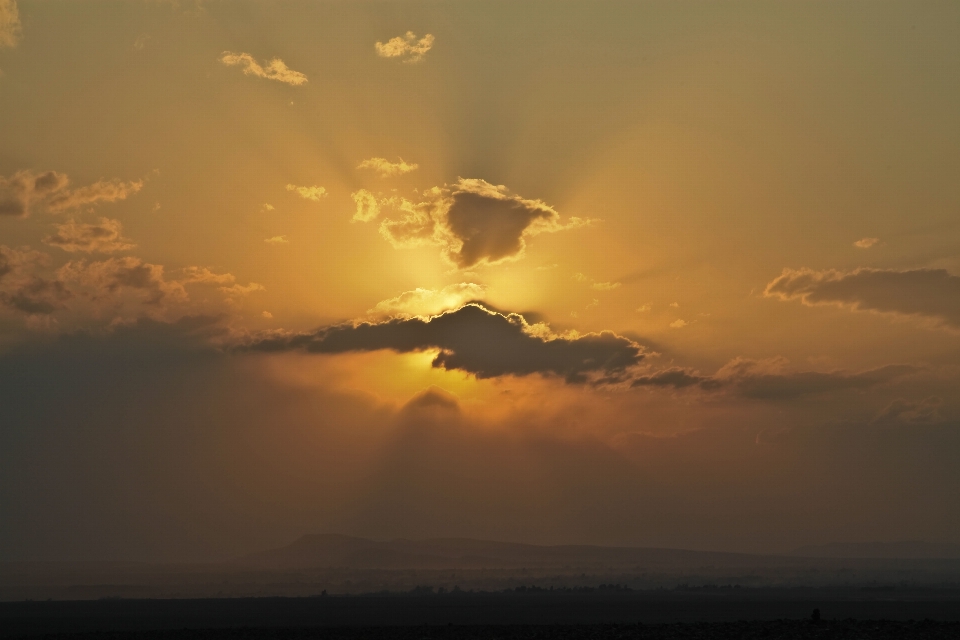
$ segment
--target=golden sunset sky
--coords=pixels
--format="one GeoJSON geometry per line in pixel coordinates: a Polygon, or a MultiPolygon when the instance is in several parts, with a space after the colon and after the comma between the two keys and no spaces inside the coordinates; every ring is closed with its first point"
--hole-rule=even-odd
{"type": "Polygon", "coordinates": [[[336,532],[377,538],[455,536],[542,543],[584,543],[762,552],[833,542],[916,540],[960,543],[960,5],[955,2],[616,2],[106,1],[0,0],[0,521],[0,559],[213,559],[285,543],[305,533],[336,532]]]}

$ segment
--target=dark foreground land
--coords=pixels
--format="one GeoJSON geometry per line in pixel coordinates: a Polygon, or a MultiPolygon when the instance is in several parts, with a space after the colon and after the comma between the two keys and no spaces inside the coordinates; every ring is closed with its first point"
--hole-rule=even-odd
{"type": "Polygon", "coordinates": [[[463,594],[339,596],[303,598],[237,598],[178,600],[121,600],[10,602],[0,603],[0,638],[49,636],[93,640],[216,638],[224,640],[316,638],[326,640],[438,640],[630,638],[960,638],[960,595],[955,589],[882,592],[827,590],[762,590],[742,592],[691,593],[672,591],[608,593],[467,593],[463,594]],[[813,609],[820,609],[822,621],[811,621],[813,609]]]}
{"type": "Polygon", "coordinates": [[[759,621],[683,623],[651,625],[552,625],[375,627],[295,628],[264,629],[260,628],[175,630],[140,632],[109,632],[47,636],[59,640],[191,640],[197,638],[208,640],[594,640],[669,640],[734,639],[738,640],[809,639],[869,639],[873,640],[954,639],[960,636],[960,623],[929,621],[861,621],[851,620],[815,623],[807,621],[778,620],[774,621],[759,621]]]}

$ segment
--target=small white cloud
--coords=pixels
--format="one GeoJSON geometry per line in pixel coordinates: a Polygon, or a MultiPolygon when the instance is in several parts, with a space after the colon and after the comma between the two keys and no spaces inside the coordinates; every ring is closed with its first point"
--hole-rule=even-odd
{"type": "Polygon", "coordinates": [[[644,304],[639,307],[634,311],[639,312],[647,312],[651,310],[651,306],[648,304],[644,304]]]}
{"type": "Polygon", "coordinates": [[[356,192],[352,193],[351,197],[354,201],[356,205],[356,211],[352,218],[353,221],[368,222],[377,218],[380,214],[380,209],[378,201],[374,194],[364,189],[361,189],[356,192]]]}
{"type": "Polygon", "coordinates": [[[142,34],[138,36],[134,42],[134,49],[138,51],[142,51],[148,44],[152,38],[149,34],[142,34]]]}
{"type": "Polygon", "coordinates": [[[556,263],[548,265],[544,265],[536,267],[536,270],[541,271],[551,270],[559,267],[559,264],[556,263]]]}
{"type": "Polygon", "coordinates": [[[398,296],[378,303],[375,308],[369,310],[368,313],[379,313],[394,316],[428,316],[435,315],[447,310],[458,309],[468,302],[481,300],[484,296],[486,291],[483,285],[465,282],[446,286],[440,290],[435,290],[419,288],[405,292],[398,296]]]}
{"type": "Polygon", "coordinates": [[[680,306],[678,302],[673,302],[668,305],[672,308],[679,308],[680,306]]]}
{"type": "Polygon", "coordinates": [[[362,161],[357,167],[359,169],[371,169],[378,173],[381,178],[400,176],[413,171],[417,169],[419,165],[415,163],[407,163],[401,158],[399,163],[393,163],[384,158],[376,157],[362,161]]]}
{"type": "Polygon", "coordinates": [[[589,309],[598,307],[600,303],[598,299],[593,299],[585,308],[585,309],[589,309]]]}
{"type": "Polygon", "coordinates": [[[591,286],[592,289],[600,291],[609,291],[614,290],[620,287],[622,283],[616,282],[594,282],[591,286]]]}
{"type": "Polygon", "coordinates": [[[162,205],[158,202],[156,202],[153,207],[152,210],[154,212],[160,210],[161,206],[162,205]]]}
{"type": "Polygon", "coordinates": [[[880,242],[879,238],[873,237],[866,237],[861,239],[854,242],[853,245],[858,248],[867,249],[872,247],[876,245],[880,242]]]}
{"type": "Polygon", "coordinates": [[[287,239],[286,235],[278,235],[280,236],[275,236],[264,240],[265,243],[273,245],[288,244],[289,242],[287,239]]]}
{"type": "Polygon", "coordinates": [[[194,266],[188,266],[181,270],[184,276],[182,282],[188,284],[197,283],[223,285],[232,284],[236,281],[232,273],[215,273],[206,267],[194,266]]]}
{"type": "Polygon", "coordinates": [[[689,323],[682,319],[678,319],[668,325],[672,328],[682,328],[688,325],[689,323]]]}
{"type": "Polygon", "coordinates": [[[260,65],[250,54],[224,51],[219,60],[225,65],[230,66],[239,65],[243,67],[243,74],[274,80],[295,86],[300,86],[308,81],[306,75],[288,68],[281,59],[275,58],[269,61],[265,67],[260,65]]]}
{"type": "Polygon", "coordinates": [[[397,36],[385,43],[375,42],[375,48],[379,56],[387,58],[401,58],[403,62],[414,63],[420,61],[431,48],[434,41],[434,35],[427,34],[419,40],[411,30],[402,36],[397,36]]]}
{"type": "Polygon", "coordinates": [[[318,202],[322,197],[326,197],[327,193],[325,188],[321,186],[299,186],[292,184],[287,184],[285,188],[289,191],[295,191],[303,198],[318,202]]]}
{"type": "Polygon", "coordinates": [[[230,286],[224,286],[218,287],[218,290],[229,295],[238,295],[240,296],[247,295],[254,292],[266,290],[264,286],[257,283],[252,282],[247,285],[234,284],[230,286]]]}
{"type": "Polygon", "coordinates": [[[270,211],[274,211],[275,207],[272,205],[268,203],[264,203],[261,210],[265,212],[270,211]]]}
{"type": "Polygon", "coordinates": [[[268,311],[263,311],[261,315],[263,318],[267,319],[271,319],[273,318],[273,314],[268,311]]]}
{"type": "Polygon", "coordinates": [[[574,274],[573,274],[572,278],[576,281],[579,282],[583,282],[589,280],[589,278],[583,274],[578,272],[574,274]]]}

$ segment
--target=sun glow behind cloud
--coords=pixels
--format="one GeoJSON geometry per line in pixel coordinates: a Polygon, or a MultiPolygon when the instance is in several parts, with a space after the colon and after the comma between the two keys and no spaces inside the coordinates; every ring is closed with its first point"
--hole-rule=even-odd
{"type": "MultiPolygon", "coordinates": [[[[71,510],[49,507],[85,478],[108,478],[117,487],[171,487],[146,476],[151,442],[188,425],[206,450],[237,456],[191,483],[231,487],[209,504],[246,504],[252,521],[274,522],[257,500],[290,507],[270,534],[236,543],[246,551],[305,527],[348,526],[312,501],[310,493],[363,510],[389,534],[449,534],[454,523],[493,522],[512,539],[695,545],[749,551],[881,530],[914,537],[955,535],[956,464],[958,318],[957,195],[952,172],[960,97],[951,83],[960,62],[956,16],[940,6],[908,16],[894,5],[756,5],[711,8],[709,20],[683,4],[567,3],[547,20],[519,4],[464,1],[389,16],[363,3],[204,3],[203,16],[185,15],[169,3],[131,3],[122,17],[109,2],[72,13],[64,3],[9,3],[0,27],[5,161],[0,171],[0,375],[7,386],[0,403],[18,424],[0,433],[0,461],[19,484],[0,487],[72,531],[71,510]],[[503,337],[481,321],[410,334],[413,318],[427,319],[481,299],[501,320],[521,313],[535,335],[568,339],[506,368],[503,337]],[[364,473],[399,487],[431,524],[419,530],[343,488],[364,473]],[[143,451],[142,457],[46,484],[23,479],[70,471],[54,454],[64,441],[90,452],[143,451]],[[450,493],[451,514],[443,514],[371,452],[409,462],[450,493]],[[603,363],[588,349],[570,366],[576,336],[605,335],[603,363]],[[465,489],[439,472],[473,472],[477,487],[465,489]],[[376,344],[360,333],[333,329],[377,323],[376,344]],[[851,480],[871,502],[851,510],[851,480]],[[312,491],[281,485],[288,469],[312,491]],[[118,414],[143,428],[124,431],[110,420],[118,414]],[[90,429],[57,431],[80,415],[90,429]],[[245,350],[256,340],[287,352],[245,350]],[[807,474],[809,459],[822,461],[823,474],[807,474]],[[423,447],[394,451],[408,437],[423,447]],[[403,328],[384,338],[391,317],[403,328]],[[919,475],[907,459],[929,461],[919,475]]],[[[240,525],[206,537],[191,505],[178,523],[188,540],[231,540],[240,525]]],[[[27,549],[43,540],[28,522],[0,514],[20,528],[0,548],[27,549]]],[[[158,522],[153,504],[176,506],[185,492],[173,489],[142,504],[144,522],[158,522]]],[[[202,459],[186,431],[177,453],[202,459]]],[[[509,333],[518,354],[532,343],[509,333]]],[[[102,514],[123,512],[104,496],[102,514]]]]}

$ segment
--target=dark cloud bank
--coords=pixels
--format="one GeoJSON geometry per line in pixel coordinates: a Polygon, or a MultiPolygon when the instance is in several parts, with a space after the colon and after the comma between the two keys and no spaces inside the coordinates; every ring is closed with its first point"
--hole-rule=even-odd
{"type": "Polygon", "coordinates": [[[441,351],[432,363],[434,367],[467,371],[481,379],[507,375],[552,374],[564,377],[569,382],[585,382],[590,374],[621,375],[644,358],[642,347],[633,341],[610,332],[589,334],[574,338],[555,337],[545,338],[530,332],[530,327],[521,315],[492,312],[474,303],[453,311],[429,318],[394,319],[379,323],[347,324],[324,328],[311,333],[261,340],[252,344],[247,348],[264,351],[302,350],[313,353],[338,353],[389,349],[400,353],[436,349],[441,351]]]}
{"type": "MultiPolygon", "coordinates": [[[[879,403],[860,425],[833,428],[831,415],[775,438],[757,436],[782,425],[747,413],[718,414],[711,427],[668,438],[641,433],[654,428],[639,412],[636,433],[606,441],[588,412],[562,418],[580,429],[572,437],[543,414],[505,417],[492,429],[477,423],[452,395],[431,389],[399,408],[368,396],[278,380],[265,364],[292,354],[223,350],[209,346],[223,331],[213,318],[187,318],[172,324],[144,320],[103,333],[65,335],[0,351],[0,402],[3,408],[0,461],[0,559],[212,559],[282,545],[305,533],[332,531],[378,538],[455,536],[551,543],[589,543],[742,550],[779,550],[836,540],[872,539],[879,530],[889,539],[955,540],[958,509],[960,430],[928,409],[953,410],[937,401],[879,403]],[[894,417],[915,415],[910,425],[884,427],[894,417]],[[879,410],[881,424],[868,424],[879,410]]],[[[366,330],[301,337],[304,345],[332,339],[341,348],[369,335],[366,330]]],[[[564,376],[594,370],[577,350],[574,365],[550,365],[564,376]]],[[[554,356],[517,338],[507,318],[506,334],[549,364],[554,356]]],[[[386,334],[392,339],[418,324],[390,323],[386,334]]]]}
{"type": "Polygon", "coordinates": [[[932,319],[954,330],[960,330],[960,278],[942,269],[891,270],[873,269],[858,269],[850,272],[785,269],[781,275],[768,284],[764,295],[785,300],[799,299],[807,305],[830,304],[848,306],[856,310],[919,316],[932,319]]]}
{"type": "Polygon", "coordinates": [[[841,371],[820,372],[812,371],[797,371],[778,373],[758,371],[747,361],[735,361],[731,364],[744,363],[748,366],[737,367],[728,365],[716,374],[708,376],[690,369],[680,368],[671,368],[635,377],[630,384],[634,387],[670,387],[680,389],[696,387],[708,391],[728,389],[744,397],[765,400],[789,400],[811,395],[875,387],[917,372],[920,368],[910,365],[889,365],[859,372],[841,371]]]}

